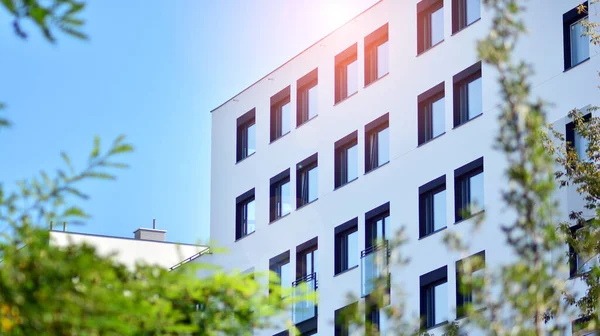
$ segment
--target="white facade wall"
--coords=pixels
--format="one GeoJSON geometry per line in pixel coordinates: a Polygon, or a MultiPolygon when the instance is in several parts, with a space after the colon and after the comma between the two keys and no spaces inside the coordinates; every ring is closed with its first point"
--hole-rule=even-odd
{"type": "MultiPolygon", "coordinates": [[[[290,250],[291,269],[295,270],[296,245],[318,236],[319,262],[319,335],[333,335],[334,311],[346,305],[348,291],[360,296],[360,267],[334,277],[334,227],[358,216],[359,251],[365,248],[365,212],[389,201],[393,231],[405,226],[409,241],[401,250],[411,260],[407,266],[392,269],[392,283],[403,289],[409,312],[417,319],[419,310],[419,276],[443,266],[448,266],[449,320],[455,320],[455,262],[463,257],[447,252],[441,232],[419,240],[418,187],[442,175],[446,174],[447,230],[461,233],[471,244],[469,255],[485,250],[488,268],[509,260],[509,255],[499,225],[511,220],[501,200],[500,189],[506,186],[503,155],[492,149],[497,132],[497,105],[500,100],[495,72],[482,64],[483,96],[483,115],[456,128],[452,128],[453,113],[452,76],[477,62],[475,40],[486,36],[492,16],[482,8],[481,19],[455,35],[451,34],[452,0],[444,0],[444,42],[417,57],[416,0],[401,1],[383,0],[222,105],[212,112],[211,239],[230,252],[211,256],[211,260],[229,269],[268,271],[269,259],[290,250]],[[318,200],[269,225],[269,179],[290,167],[291,195],[296,195],[296,164],[316,152],[319,156],[318,200]],[[319,116],[270,144],[270,97],[291,84],[292,120],[295,126],[296,98],[296,81],[318,66],[319,116]],[[485,223],[477,233],[472,233],[473,218],[454,225],[454,169],[484,156],[485,223]],[[417,96],[443,81],[445,85],[446,134],[426,144],[417,147],[417,96]],[[389,22],[389,74],[364,88],[364,37],[389,22]],[[364,126],[389,111],[390,163],[364,175],[365,139],[364,126]],[[334,191],[334,142],[358,129],[359,179],[334,191]],[[358,42],[358,93],[336,105],[334,101],[334,56],[358,42]],[[256,107],[256,154],[236,164],[236,119],[256,107]],[[235,242],[235,215],[236,197],[255,187],[256,232],[235,242]]],[[[565,117],[570,109],[600,104],[597,71],[600,67],[597,48],[591,47],[590,60],[568,71],[563,72],[563,46],[562,15],[579,4],[578,0],[549,1],[536,0],[527,2],[530,9],[526,23],[532,36],[523,38],[517,54],[534,65],[536,74],[532,78],[534,92],[553,103],[548,118],[564,129],[565,117]]],[[[568,192],[562,189],[559,195],[563,215],[581,204],[577,197],[567,197],[568,192]]]]}

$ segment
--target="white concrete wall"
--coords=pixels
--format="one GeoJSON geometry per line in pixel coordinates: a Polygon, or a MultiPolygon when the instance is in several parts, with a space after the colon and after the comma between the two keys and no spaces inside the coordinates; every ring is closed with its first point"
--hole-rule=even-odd
{"type": "Polygon", "coordinates": [[[57,246],[67,246],[71,244],[81,244],[85,243],[94,246],[97,250],[98,254],[104,256],[115,254],[115,259],[126,266],[132,267],[137,262],[169,268],[199,252],[207,248],[202,246],[164,242],[140,240],[127,238],[93,235],[75,233],[58,231],[50,231],[51,243],[57,246]]]}
{"type": "MultiPolygon", "coordinates": [[[[482,10],[481,20],[451,37],[451,0],[444,0],[445,42],[416,57],[416,0],[401,1],[384,0],[342,27],[212,112],[211,239],[231,252],[213,257],[215,261],[227,268],[243,270],[253,266],[256,271],[268,271],[269,259],[289,249],[294,270],[296,246],[314,237],[319,236],[319,335],[333,335],[333,312],[346,304],[346,293],[351,292],[360,295],[360,267],[334,278],[334,227],[358,216],[359,230],[359,249],[364,249],[365,212],[389,201],[393,230],[405,226],[409,242],[401,250],[412,259],[408,266],[392,269],[392,283],[403,288],[409,310],[417,318],[419,307],[419,276],[442,266],[448,265],[449,308],[451,321],[455,316],[455,262],[463,257],[447,252],[442,242],[443,232],[418,240],[418,187],[445,173],[446,177],[448,231],[458,232],[471,241],[470,255],[485,249],[487,266],[493,267],[509,259],[499,225],[512,219],[501,201],[500,189],[506,186],[503,156],[492,149],[497,130],[497,105],[500,101],[495,73],[486,66],[482,66],[484,115],[452,130],[452,76],[476,62],[475,41],[485,36],[491,23],[490,13],[482,10]],[[292,113],[295,117],[296,80],[315,68],[319,68],[319,116],[269,145],[269,123],[270,97],[291,84],[292,113]],[[315,152],[319,152],[319,200],[269,225],[269,178],[291,167],[291,194],[295,196],[296,164],[315,152]],[[486,222],[478,233],[471,233],[473,218],[454,225],[454,191],[453,170],[482,156],[484,157],[485,210],[486,222]],[[446,134],[423,146],[417,148],[417,95],[445,80],[446,134]],[[390,113],[390,163],[364,176],[365,124],[388,112],[390,113]],[[364,88],[364,37],[389,21],[389,75],[364,88]],[[358,43],[359,89],[357,94],[334,106],[334,56],[356,42],[358,43]],[[334,192],[334,142],[358,129],[359,179],[334,192]],[[256,190],[256,232],[235,243],[235,197],[252,188],[256,190]],[[256,107],[256,154],[236,165],[236,118],[256,107]]],[[[597,49],[591,48],[591,60],[563,73],[563,49],[562,14],[577,6],[578,0],[548,1],[528,1],[530,10],[526,24],[533,35],[522,39],[517,55],[534,64],[536,73],[532,78],[534,92],[553,103],[548,117],[550,121],[563,119],[571,108],[600,104],[597,73],[600,63],[597,49]]],[[[567,191],[561,190],[559,196],[563,216],[568,212],[567,191]]]]}

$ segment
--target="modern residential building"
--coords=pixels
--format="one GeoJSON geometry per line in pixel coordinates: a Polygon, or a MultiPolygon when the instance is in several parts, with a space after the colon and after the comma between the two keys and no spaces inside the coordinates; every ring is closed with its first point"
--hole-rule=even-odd
{"type": "Polygon", "coordinates": [[[200,245],[175,243],[166,241],[166,231],[153,228],[139,228],[134,233],[134,238],[89,234],[55,230],[50,230],[50,236],[51,244],[55,244],[55,246],[67,246],[71,244],[88,244],[95,247],[99,255],[106,256],[114,255],[114,258],[119,262],[129,267],[133,267],[137,263],[143,263],[149,265],[154,265],[170,269],[174,269],[185,263],[193,260],[204,254],[209,252],[208,247],[200,245]]]}
{"type": "MultiPolygon", "coordinates": [[[[498,130],[498,105],[501,101],[495,71],[479,61],[475,47],[477,40],[486,36],[491,24],[491,15],[478,0],[382,0],[212,111],[211,238],[230,252],[199,259],[231,269],[278,272],[284,286],[296,287],[303,283],[318,294],[318,304],[297,304],[289,315],[304,335],[348,335],[347,327],[332,323],[343,309],[354,309],[354,303],[346,301],[348,292],[364,299],[372,289],[372,278],[389,275],[392,305],[401,287],[410,317],[421,318],[423,325],[436,335],[442,334],[441,326],[460,317],[460,306],[471,298],[457,293],[457,265],[471,255],[483,256],[487,268],[510,260],[500,226],[514,217],[503,205],[500,192],[506,184],[504,155],[492,149],[498,130]],[[411,260],[404,266],[377,267],[375,260],[387,260],[386,242],[403,226],[408,241],[400,251],[411,260]],[[470,251],[466,256],[448,252],[443,242],[444,231],[453,231],[469,239],[470,251]],[[473,223],[484,215],[485,220],[478,231],[473,233],[473,223]]],[[[534,93],[553,102],[549,117],[557,129],[564,129],[575,147],[583,146],[566,115],[571,109],[600,104],[597,71],[600,67],[599,50],[583,36],[580,20],[587,15],[576,10],[580,0],[545,1],[529,0],[526,24],[531,34],[521,40],[515,56],[536,65],[532,81],[534,93]]],[[[571,187],[559,190],[560,213],[582,208],[582,200],[571,187]]],[[[375,309],[366,318],[385,329],[385,318],[375,309]]],[[[285,335],[284,327],[256,335],[285,335]]]]}

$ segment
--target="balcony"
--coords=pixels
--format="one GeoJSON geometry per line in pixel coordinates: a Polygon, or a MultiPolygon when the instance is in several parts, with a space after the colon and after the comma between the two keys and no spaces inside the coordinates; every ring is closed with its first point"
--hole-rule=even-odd
{"type": "Polygon", "coordinates": [[[299,278],[292,283],[294,299],[292,310],[292,319],[295,325],[305,321],[306,321],[317,316],[316,293],[318,286],[316,273],[312,273],[299,278]]]}
{"type": "Polygon", "coordinates": [[[389,271],[388,267],[390,254],[387,240],[361,251],[361,294],[363,298],[374,291],[378,283],[383,279],[388,279],[389,271]]]}

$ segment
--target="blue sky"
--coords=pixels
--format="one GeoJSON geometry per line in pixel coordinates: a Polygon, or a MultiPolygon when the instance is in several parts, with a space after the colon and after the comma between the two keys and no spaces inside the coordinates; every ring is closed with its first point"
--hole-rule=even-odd
{"type": "Polygon", "coordinates": [[[90,2],[83,16],[86,21],[84,31],[90,36],[90,41],[80,41],[60,34],[56,45],[47,43],[35,29],[27,27],[30,37],[25,41],[15,37],[7,14],[0,11],[0,100],[8,104],[7,116],[15,124],[10,130],[0,132],[0,179],[7,187],[16,180],[33,176],[41,169],[52,171],[61,166],[60,151],[66,151],[78,167],[82,167],[92,146],[93,135],[99,135],[106,145],[119,134],[125,134],[137,150],[123,159],[132,167],[119,173],[116,181],[87,183],[82,187],[92,198],[81,205],[93,216],[84,226],[69,227],[73,231],[130,237],[137,227],[150,227],[156,217],[158,228],[168,230],[167,240],[193,243],[209,239],[210,183],[210,111],[377,1],[375,0],[188,0],[172,1],[142,0],[128,1],[104,0],[90,2]]]}

